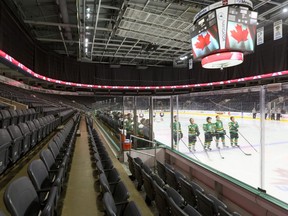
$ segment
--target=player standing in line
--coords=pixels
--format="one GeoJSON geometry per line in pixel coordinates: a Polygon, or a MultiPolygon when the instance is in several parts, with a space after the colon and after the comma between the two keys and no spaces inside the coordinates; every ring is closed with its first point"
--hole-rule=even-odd
{"type": "Polygon", "coordinates": [[[238,122],[236,122],[234,117],[232,115],[230,118],[231,121],[228,124],[229,127],[230,137],[231,146],[233,147],[237,147],[238,145],[238,140],[239,136],[238,133],[238,129],[239,127],[238,122]]]}
{"type": "Polygon", "coordinates": [[[193,151],[196,151],[195,146],[195,144],[197,140],[196,136],[199,136],[200,134],[198,126],[195,122],[194,124],[194,120],[195,119],[191,118],[188,120],[190,121],[190,125],[188,125],[188,139],[189,143],[188,145],[190,152],[192,147],[193,151]]]}
{"type": "Polygon", "coordinates": [[[126,132],[126,139],[130,139],[130,135],[134,134],[133,133],[133,121],[131,113],[129,113],[128,112],[127,117],[124,121],[124,125],[126,132]]]}
{"type": "Polygon", "coordinates": [[[203,124],[203,129],[205,133],[204,132],[205,138],[204,149],[206,152],[207,148],[209,150],[213,150],[210,147],[211,143],[213,139],[214,131],[214,125],[215,124],[211,123],[212,118],[211,117],[207,117],[206,120],[207,123],[205,124],[203,124]]]}
{"type": "Polygon", "coordinates": [[[252,110],[253,119],[256,119],[257,112],[255,108],[255,106],[252,110]]]}
{"type": "Polygon", "coordinates": [[[222,143],[223,147],[229,147],[225,145],[225,138],[226,132],[223,127],[223,123],[220,119],[220,117],[218,114],[216,117],[215,129],[216,143],[216,147],[219,148],[220,148],[219,145],[219,139],[221,138],[222,143]]]}
{"type": "Polygon", "coordinates": [[[175,114],[174,118],[173,127],[173,136],[174,144],[173,142],[174,146],[173,145],[174,149],[176,149],[180,140],[181,138],[182,140],[183,134],[181,128],[181,124],[178,120],[178,118],[175,114]]]}

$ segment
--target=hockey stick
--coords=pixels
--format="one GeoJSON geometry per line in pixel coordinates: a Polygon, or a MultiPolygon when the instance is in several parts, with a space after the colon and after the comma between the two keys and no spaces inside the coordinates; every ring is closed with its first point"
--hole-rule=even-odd
{"type": "Polygon", "coordinates": [[[205,150],[203,143],[199,136],[197,136],[204,150],[204,151],[209,159],[210,159],[208,152],[205,150]]]}
{"type": "Polygon", "coordinates": [[[194,153],[194,152],[190,150],[186,143],[181,139],[180,139],[189,151],[191,153],[192,153],[195,158],[199,161],[200,161],[194,153]]]}
{"type": "MultiPolygon", "coordinates": [[[[239,145],[234,145],[237,147],[241,150],[241,152],[245,154],[246,156],[250,156],[253,154],[247,153],[244,151],[243,150],[239,145]]],[[[231,138],[226,134],[224,135],[226,135],[229,140],[231,138]]]]}
{"type": "Polygon", "coordinates": [[[238,131],[238,132],[248,143],[253,149],[257,152],[257,151],[251,143],[238,131]]]}

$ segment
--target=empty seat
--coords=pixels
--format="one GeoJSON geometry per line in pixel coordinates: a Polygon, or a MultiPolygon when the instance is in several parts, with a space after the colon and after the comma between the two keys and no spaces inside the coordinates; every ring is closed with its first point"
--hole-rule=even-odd
{"type": "Polygon", "coordinates": [[[10,124],[13,125],[19,124],[18,123],[18,112],[17,114],[16,110],[12,109],[9,109],[9,111],[11,118],[10,124]]]}
{"type": "Polygon", "coordinates": [[[11,115],[10,114],[8,110],[0,110],[0,128],[5,128],[9,126],[10,124],[11,115]]]}
{"type": "Polygon", "coordinates": [[[29,120],[32,120],[36,118],[36,113],[34,108],[31,108],[27,110],[29,114],[29,120]]]}
{"type": "Polygon", "coordinates": [[[24,115],[22,110],[16,110],[16,111],[18,115],[18,124],[24,122],[24,115]]]}
{"type": "Polygon", "coordinates": [[[157,175],[151,175],[152,179],[162,188],[165,186],[165,182],[157,175]]]}
{"type": "Polygon", "coordinates": [[[0,129],[0,138],[1,136],[0,143],[0,173],[4,173],[3,172],[7,167],[9,163],[9,148],[11,147],[12,139],[7,129],[0,129]]]}
{"type": "Polygon", "coordinates": [[[144,182],[143,181],[142,173],[141,169],[142,171],[141,165],[136,162],[135,159],[137,158],[134,158],[134,162],[135,176],[138,184],[137,185],[137,190],[141,190],[142,186],[144,182]]]}
{"type": "Polygon", "coordinates": [[[22,153],[25,153],[30,149],[26,147],[28,146],[23,146],[23,136],[18,126],[14,125],[10,125],[12,126],[8,126],[7,130],[8,130],[10,135],[12,139],[12,142],[10,150],[10,158],[13,163],[17,161],[22,153]]]}
{"type": "Polygon", "coordinates": [[[141,213],[139,209],[135,203],[136,202],[130,201],[126,206],[124,210],[122,215],[125,216],[141,216],[141,213]]]}
{"type": "Polygon", "coordinates": [[[227,209],[222,207],[223,206],[219,206],[218,210],[219,216],[233,216],[233,214],[229,212],[228,211],[227,209]]]}
{"type": "Polygon", "coordinates": [[[174,171],[167,167],[166,168],[166,182],[169,186],[174,188],[175,190],[179,190],[180,186],[179,188],[179,185],[176,175],[174,171]]]}
{"type": "Polygon", "coordinates": [[[178,206],[173,200],[173,199],[169,197],[168,199],[170,206],[172,216],[201,216],[201,215],[197,210],[192,207],[193,206],[188,205],[184,207],[183,208],[183,209],[178,206]]]}
{"type": "Polygon", "coordinates": [[[131,173],[131,180],[134,180],[135,178],[135,170],[133,160],[134,160],[127,152],[126,154],[128,158],[128,163],[129,169],[131,173]]]}
{"type": "Polygon", "coordinates": [[[45,138],[48,133],[46,120],[45,122],[43,118],[39,118],[36,120],[38,120],[41,126],[42,130],[42,139],[45,138]]]}
{"type": "Polygon", "coordinates": [[[214,205],[214,208],[217,215],[219,212],[218,208],[221,206],[223,208],[227,209],[226,203],[225,205],[221,200],[220,200],[216,197],[211,194],[208,194],[207,197],[211,199],[213,201],[214,205]]]}
{"type": "Polygon", "coordinates": [[[56,195],[56,190],[49,194],[49,196],[45,204],[41,204],[36,192],[31,182],[28,177],[24,176],[15,180],[9,184],[5,191],[4,197],[4,202],[7,209],[12,216],[23,216],[27,215],[32,216],[38,216],[41,210],[41,215],[52,216],[55,209],[54,206],[54,199],[56,195]]]}
{"type": "Polygon", "coordinates": [[[24,122],[31,120],[30,119],[30,114],[27,109],[24,109],[22,110],[24,122]]]}
{"type": "Polygon", "coordinates": [[[164,164],[158,161],[157,162],[157,172],[160,177],[161,177],[164,182],[166,182],[166,168],[164,164]]]}
{"type": "Polygon", "coordinates": [[[41,202],[44,202],[48,194],[51,193],[51,189],[54,190],[53,186],[57,186],[57,195],[55,198],[55,203],[58,198],[61,191],[62,183],[60,178],[50,179],[50,177],[47,169],[45,165],[42,160],[38,159],[37,160],[33,160],[30,164],[27,169],[27,172],[30,178],[30,179],[34,186],[39,197],[41,202]]]}
{"type": "Polygon", "coordinates": [[[159,212],[159,215],[163,216],[167,216],[171,215],[170,213],[169,204],[167,199],[167,195],[163,188],[162,188],[154,181],[153,180],[153,184],[155,192],[155,202],[159,212]]]}
{"type": "Polygon", "coordinates": [[[35,119],[32,121],[37,129],[38,129],[38,134],[37,132],[38,136],[38,142],[40,142],[42,140],[43,136],[42,137],[43,133],[43,127],[42,127],[37,119],[35,119]]]}
{"type": "Polygon", "coordinates": [[[216,211],[215,210],[213,201],[209,198],[203,193],[201,192],[197,189],[196,191],[197,199],[197,209],[200,213],[204,215],[211,216],[217,215],[216,211]]]}
{"type": "MultiPolygon", "coordinates": [[[[23,146],[25,146],[29,149],[31,148],[29,147],[33,144],[31,143],[36,141],[34,140],[32,140],[32,133],[29,128],[27,124],[25,123],[22,123],[18,124],[18,126],[22,134],[24,139],[23,140],[23,146]]],[[[35,143],[34,144],[35,146],[35,143]]]]}
{"type": "Polygon", "coordinates": [[[177,205],[181,208],[183,208],[186,204],[185,200],[184,199],[174,188],[167,186],[165,187],[166,191],[167,197],[169,197],[173,199],[173,200],[176,204],[177,205]]]}
{"type": "Polygon", "coordinates": [[[31,121],[29,121],[25,123],[25,125],[26,123],[31,133],[31,147],[35,146],[38,142],[38,130],[35,126],[35,124],[31,121]]]}
{"type": "Polygon", "coordinates": [[[180,193],[183,197],[187,203],[193,207],[196,207],[197,205],[197,198],[195,192],[195,191],[192,185],[189,181],[185,180],[182,178],[179,179],[180,187],[180,193]]]}
{"type": "Polygon", "coordinates": [[[143,170],[142,174],[144,183],[143,183],[146,194],[145,202],[149,205],[151,205],[151,203],[155,198],[155,193],[153,183],[153,178],[152,180],[151,175],[155,175],[153,174],[148,174],[143,170]]]}

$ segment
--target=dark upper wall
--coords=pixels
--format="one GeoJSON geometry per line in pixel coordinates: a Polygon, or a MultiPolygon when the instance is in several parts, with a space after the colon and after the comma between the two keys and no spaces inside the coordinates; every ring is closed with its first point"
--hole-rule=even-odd
{"type": "Polygon", "coordinates": [[[265,44],[256,47],[255,53],[245,56],[245,62],[239,66],[221,71],[219,70],[208,70],[202,69],[200,63],[195,63],[193,70],[183,69],[168,67],[163,68],[151,67],[145,70],[141,70],[137,69],[133,66],[122,66],[118,69],[111,69],[109,65],[78,62],[74,59],[49,53],[41,49],[37,44],[37,42],[32,40],[22,27],[22,24],[18,22],[16,18],[4,7],[4,4],[1,0],[0,5],[0,49],[1,49],[31,69],[40,74],[53,78],[67,81],[94,84],[109,85],[165,85],[184,84],[208,82],[231,79],[283,70],[287,69],[287,37],[285,37],[286,29],[284,25],[284,38],[280,40],[274,41],[265,38],[265,44]]]}

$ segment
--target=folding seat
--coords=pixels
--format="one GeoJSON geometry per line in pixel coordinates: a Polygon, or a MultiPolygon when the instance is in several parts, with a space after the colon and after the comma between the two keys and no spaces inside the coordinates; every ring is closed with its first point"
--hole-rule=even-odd
{"type": "Polygon", "coordinates": [[[201,192],[197,189],[196,191],[197,201],[197,209],[199,212],[200,213],[204,215],[211,216],[217,215],[217,213],[216,213],[213,201],[209,198],[203,193],[201,192]]]}
{"type": "Polygon", "coordinates": [[[16,111],[18,115],[18,124],[24,122],[24,115],[22,110],[16,110],[16,111]]]}
{"type": "Polygon", "coordinates": [[[201,215],[196,209],[189,205],[188,205],[186,206],[185,206],[183,210],[187,215],[192,216],[201,216],[201,215]]]}
{"type": "Polygon", "coordinates": [[[57,195],[55,198],[55,204],[59,198],[61,192],[62,184],[62,179],[59,178],[51,179],[50,178],[48,171],[45,165],[42,160],[38,159],[37,160],[33,160],[30,164],[27,169],[27,172],[31,181],[35,188],[41,203],[44,202],[50,192],[51,194],[51,189],[55,191],[54,186],[58,187],[57,188],[57,195]]]}
{"type": "Polygon", "coordinates": [[[51,151],[49,149],[45,149],[40,152],[40,159],[42,160],[46,167],[48,171],[51,180],[52,179],[58,178],[61,179],[63,183],[64,182],[66,178],[66,172],[67,170],[65,169],[66,165],[64,164],[57,164],[53,156],[51,151]]]}
{"type": "Polygon", "coordinates": [[[42,129],[42,139],[44,139],[48,133],[47,132],[47,124],[48,123],[44,122],[43,118],[39,118],[37,119],[42,129]]]}
{"type": "Polygon", "coordinates": [[[30,114],[27,109],[23,109],[22,112],[23,112],[24,122],[31,120],[30,119],[30,114]]]}
{"type": "Polygon", "coordinates": [[[40,142],[42,140],[43,136],[42,137],[43,133],[43,127],[42,127],[37,119],[35,119],[32,121],[37,129],[38,129],[38,134],[37,132],[38,136],[38,142],[40,142]]]}
{"type": "Polygon", "coordinates": [[[157,172],[160,177],[161,177],[164,182],[166,182],[166,169],[165,165],[157,160],[157,172]]]}
{"type": "Polygon", "coordinates": [[[142,171],[141,165],[138,164],[135,160],[137,158],[134,158],[134,163],[135,175],[138,185],[137,183],[137,190],[139,190],[140,191],[144,182],[143,181],[142,173],[141,169],[142,171]]]}
{"type": "Polygon", "coordinates": [[[38,130],[35,126],[35,125],[32,121],[28,121],[28,122],[22,124],[27,124],[28,127],[31,133],[31,147],[35,146],[38,142],[38,130]]]}
{"type": "Polygon", "coordinates": [[[180,189],[178,181],[176,175],[174,171],[167,167],[166,168],[166,182],[169,186],[175,188],[173,189],[178,190],[180,189]]]}
{"type": "Polygon", "coordinates": [[[141,213],[139,209],[135,203],[134,201],[130,201],[126,206],[124,210],[122,215],[125,216],[141,216],[141,213]]]}
{"type": "Polygon", "coordinates": [[[219,206],[218,209],[219,216],[233,216],[233,214],[229,212],[228,211],[227,209],[222,207],[223,206],[219,206]]]}
{"type": "Polygon", "coordinates": [[[7,129],[0,129],[0,138],[1,136],[0,143],[0,174],[4,172],[7,167],[9,163],[9,150],[11,146],[12,142],[12,139],[7,129]]]}
{"type": "Polygon", "coordinates": [[[100,174],[99,180],[102,194],[104,194],[107,192],[111,193],[112,196],[117,206],[117,210],[118,212],[122,212],[122,210],[125,206],[130,195],[126,187],[123,182],[108,183],[108,181],[104,173],[100,174]]]}
{"type": "Polygon", "coordinates": [[[151,175],[152,178],[162,189],[165,185],[165,183],[162,179],[162,178],[157,175],[151,175]]]}
{"type": "Polygon", "coordinates": [[[17,161],[20,157],[22,153],[26,153],[29,149],[27,146],[23,146],[23,136],[18,126],[14,125],[9,125],[7,129],[12,139],[12,142],[10,150],[10,159],[12,162],[13,163],[17,161]]]}
{"type": "Polygon", "coordinates": [[[142,169],[148,174],[150,174],[148,175],[152,174],[152,170],[149,168],[151,167],[149,167],[145,164],[143,162],[142,167],[142,169]]]}
{"type": "Polygon", "coordinates": [[[6,128],[10,125],[11,121],[11,116],[8,110],[0,110],[0,128],[6,128]]]}
{"type": "Polygon", "coordinates": [[[167,198],[167,194],[164,190],[164,189],[159,186],[154,180],[153,183],[153,184],[155,192],[155,201],[157,208],[159,212],[159,215],[164,216],[169,216],[171,215],[169,207],[169,204],[167,198]]]}
{"type": "Polygon", "coordinates": [[[168,199],[170,206],[172,216],[201,216],[201,214],[195,209],[191,206],[189,205],[186,206],[182,209],[174,202],[172,198],[169,197],[168,199]]]}
{"type": "Polygon", "coordinates": [[[153,178],[152,180],[151,175],[155,175],[153,173],[149,174],[147,173],[143,170],[142,174],[143,178],[143,183],[146,194],[145,201],[148,205],[151,205],[151,203],[155,198],[155,193],[153,183],[153,178]]]}
{"type": "Polygon", "coordinates": [[[102,163],[101,161],[97,161],[96,163],[96,167],[100,176],[101,173],[106,173],[112,170],[114,167],[112,162],[102,163]]]}
{"type": "Polygon", "coordinates": [[[165,186],[164,189],[166,190],[167,198],[168,200],[168,197],[172,198],[173,200],[176,204],[177,205],[181,208],[183,208],[186,204],[185,200],[184,199],[174,188],[167,186],[165,186]]]}
{"type": "MultiPolygon", "coordinates": [[[[193,189],[192,183],[187,180],[185,180],[182,178],[179,179],[180,187],[180,193],[183,197],[187,203],[193,207],[197,207],[197,199],[194,188],[193,189]]],[[[202,189],[201,191],[203,192],[202,189]]]]}
{"type": "Polygon", "coordinates": [[[45,120],[47,124],[47,132],[49,135],[52,131],[52,122],[50,117],[48,116],[42,118],[46,119],[45,120]]]}
{"type": "Polygon", "coordinates": [[[14,216],[22,216],[26,215],[33,216],[38,216],[41,211],[41,215],[53,216],[55,210],[54,203],[55,197],[57,193],[57,187],[49,195],[47,200],[43,205],[40,201],[37,195],[36,191],[28,177],[24,176],[17,179],[10,183],[6,189],[3,197],[5,205],[10,214],[14,216]]]}
{"type": "Polygon", "coordinates": [[[11,125],[15,125],[18,124],[18,112],[17,114],[16,110],[12,109],[7,110],[9,111],[11,118],[11,122],[10,123],[11,125]]]}
{"type": "Polygon", "coordinates": [[[50,150],[57,165],[61,164],[66,167],[64,168],[67,169],[70,161],[69,159],[70,155],[64,154],[60,154],[60,152],[55,142],[53,141],[54,140],[50,141],[48,145],[48,149],[50,150]]]}
{"type": "Polygon", "coordinates": [[[227,209],[227,205],[225,204],[220,200],[216,197],[211,194],[209,194],[206,196],[212,200],[214,204],[214,208],[217,215],[218,215],[219,211],[220,210],[218,210],[220,206],[223,208],[227,209]]]}
{"type": "Polygon", "coordinates": [[[30,115],[30,120],[36,119],[36,114],[37,116],[36,112],[34,108],[30,108],[29,110],[28,108],[28,111],[30,115]]]}

